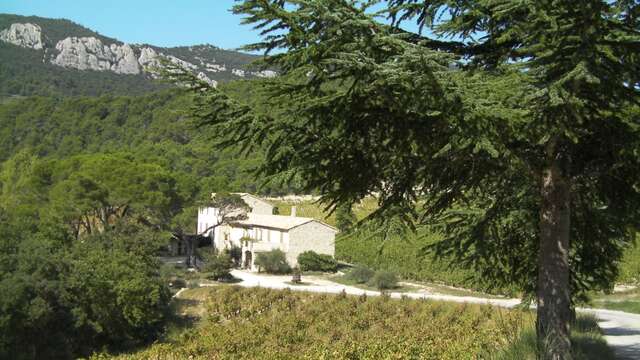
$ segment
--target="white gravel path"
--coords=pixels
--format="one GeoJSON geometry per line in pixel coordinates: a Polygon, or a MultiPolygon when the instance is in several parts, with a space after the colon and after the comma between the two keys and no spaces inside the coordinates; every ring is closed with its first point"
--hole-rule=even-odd
{"type": "Polygon", "coordinates": [[[640,315],[620,311],[601,309],[578,309],[583,312],[595,314],[599,321],[599,325],[603,331],[607,342],[614,351],[618,359],[630,360],[635,359],[640,359],[640,315]]]}
{"type": "MultiPolygon", "coordinates": [[[[618,359],[640,359],[640,315],[611,310],[597,309],[583,309],[577,311],[595,314],[604,333],[606,340],[614,351],[618,359]]],[[[304,291],[320,293],[338,293],[345,292],[350,295],[380,296],[380,292],[360,289],[356,287],[339,284],[325,279],[321,279],[313,276],[304,276],[303,281],[309,285],[291,285],[286,283],[291,280],[291,276],[276,276],[259,274],[240,270],[233,270],[231,275],[243,281],[236,284],[243,287],[261,287],[275,289],[282,289],[289,288],[295,291],[304,291]]],[[[494,299],[466,296],[459,296],[419,292],[390,292],[389,295],[393,298],[399,298],[403,296],[415,299],[427,299],[465,303],[486,304],[508,308],[512,308],[520,303],[520,299],[494,299]]]]}

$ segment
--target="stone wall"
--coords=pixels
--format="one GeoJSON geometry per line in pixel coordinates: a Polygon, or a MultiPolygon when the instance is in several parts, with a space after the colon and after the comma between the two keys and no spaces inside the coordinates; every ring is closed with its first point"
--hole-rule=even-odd
{"type": "Polygon", "coordinates": [[[316,221],[312,221],[289,230],[289,247],[287,253],[287,260],[292,267],[297,266],[297,258],[300,253],[307,251],[313,251],[319,254],[335,255],[335,240],[336,230],[328,226],[316,221]]]}

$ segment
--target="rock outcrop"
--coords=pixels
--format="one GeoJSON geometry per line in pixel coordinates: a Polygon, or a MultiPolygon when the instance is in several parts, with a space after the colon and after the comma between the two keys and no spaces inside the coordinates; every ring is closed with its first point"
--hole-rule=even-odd
{"type": "Polygon", "coordinates": [[[158,58],[158,54],[153,48],[147,47],[143,47],[140,51],[140,55],[138,59],[139,64],[146,70],[155,68],[160,66],[160,62],[158,58]]]}
{"type": "Polygon", "coordinates": [[[232,74],[233,74],[239,77],[245,77],[245,71],[240,69],[232,69],[232,74]]]}
{"type": "Polygon", "coordinates": [[[230,75],[241,78],[250,77],[272,77],[278,74],[269,70],[254,72],[232,67],[222,63],[217,63],[211,52],[218,49],[210,45],[202,45],[188,48],[188,52],[184,53],[184,48],[179,48],[178,52],[171,48],[158,48],[145,45],[131,45],[114,42],[110,44],[102,38],[94,37],[68,37],[61,40],[55,45],[55,49],[51,49],[43,40],[43,34],[39,25],[30,23],[14,23],[8,28],[0,31],[0,40],[23,47],[39,50],[47,48],[43,56],[43,61],[67,68],[81,70],[110,71],[119,74],[136,74],[145,73],[154,78],[159,77],[159,69],[162,65],[161,57],[189,71],[212,86],[217,86],[216,78],[228,79],[230,75]],[[231,73],[226,75],[218,73],[231,73]],[[181,58],[175,57],[179,54],[181,58]]]}
{"type": "Polygon", "coordinates": [[[225,65],[213,64],[208,63],[204,66],[206,66],[206,70],[212,72],[222,72],[227,71],[226,67],[225,65]]]}
{"type": "Polygon", "coordinates": [[[207,75],[202,72],[200,72],[197,74],[197,78],[206,82],[211,86],[216,87],[217,87],[217,81],[210,79],[207,75]]]}
{"type": "Polygon", "coordinates": [[[39,25],[28,23],[14,23],[7,29],[0,31],[0,40],[14,44],[22,47],[40,50],[44,48],[44,44],[42,38],[42,32],[39,25]]]}
{"type": "Polygon", "coordinates": [[[105,71],[109,70],[121,74],[140,74],[140,67],[134,51],[129,44],[125,44],[121,45],[113,44],[109,46],[104,45],[101,40],[94,37],[69,37],[58,42],[55,49],[59,52],[57,56],[51,60],[52,63],[60,66],[82,70],[92,70],[105,71]]]}
{"type": "Polygon", "coordinates": [[[252,74],[258,77],[268,78],[272,78],[277,76],[277,74],[275,71],[269,70],[262,70],[264,71],[255,72],[252,74]]]}
{"type": "Polygon", "coordinates": [[[195,70],[199,67],[189,62],[183,60],[171,55],[166,56],[166,58],[173,63],[183,68],[191,70],[195,70]]]}

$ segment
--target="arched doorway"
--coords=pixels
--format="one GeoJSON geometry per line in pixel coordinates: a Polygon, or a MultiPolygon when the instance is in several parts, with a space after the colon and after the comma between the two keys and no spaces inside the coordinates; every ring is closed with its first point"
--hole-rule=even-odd
{"type": "Polygon", "coordinates": [[[251,269],[252,265],[252,255],[251,251],[247,251],[249,250],[245,251],[244,261],[243,268],[247,269],[251,269]]]}

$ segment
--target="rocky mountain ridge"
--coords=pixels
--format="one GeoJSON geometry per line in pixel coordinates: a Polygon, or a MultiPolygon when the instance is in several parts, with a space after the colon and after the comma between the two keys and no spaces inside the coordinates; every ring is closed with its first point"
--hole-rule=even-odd
{"type": "MultiPolygon", "coordinates": [[[[72,36],[73,31],[66,31],[65,37],[58,35],[49,37],[46,31],[36,21],[41,18],[32,17],[24,20],[37,20],[26,22],[13,22],[8,26],[0,29],[0,41],[27,49],[42,52],[42,62],[74,70],[104,71],[122,75],[134,75],[143,74],[151,78],[156,77],[157,69],[160,64],[160,58],[164,58],[191,71],[201,79],[215,86],[220,81],[239,79],[249,77],[268,77],[277,76],[273,70],[251,71],[245,67],[258,57],[252,55],[223,50],[210,45],[170,48],[164,48],[143,44],[128,44],[96,34],[92,36],[72,36]]],[[[51,21],[64,21],[47,19],[51,21]]]]}
{"type": "Polygon", "coordinates": [[[41,29],[38,25],[28,23],[26,24],[15,23],[8,28],[0,31],[0,40],[19,46],[39,50],[43,48],[41,29]]]}

